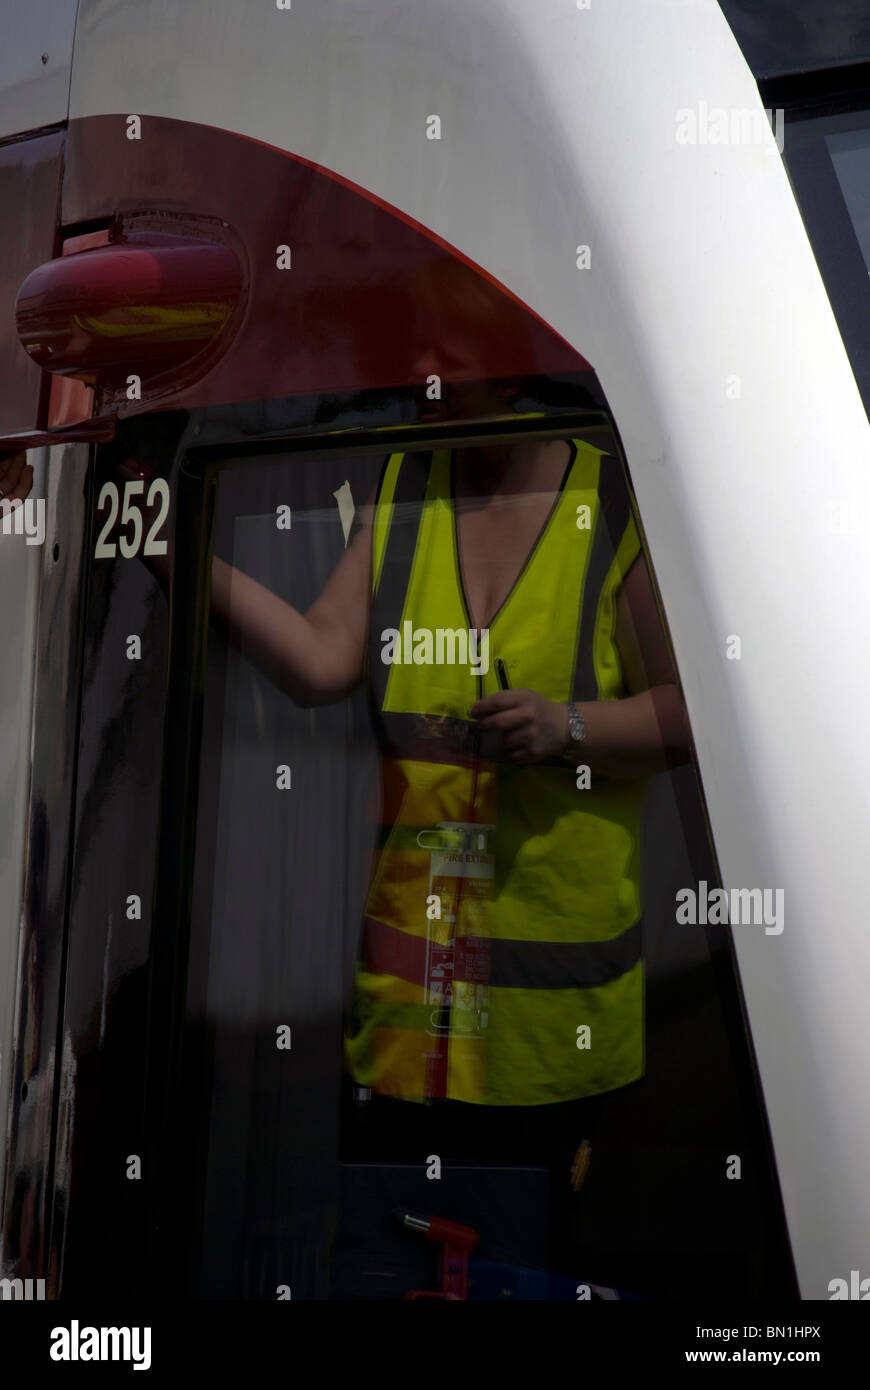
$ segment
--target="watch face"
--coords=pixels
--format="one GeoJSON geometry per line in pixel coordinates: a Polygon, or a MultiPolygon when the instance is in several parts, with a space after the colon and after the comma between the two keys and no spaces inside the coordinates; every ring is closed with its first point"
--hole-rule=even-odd
{"type": "Polygon", "coordinates": [[[578,742],[582,741],[585,732],[582,718],[577,710],[572,707],[569,711],[569,729],[570,735],[573,741],[578,742]]]}

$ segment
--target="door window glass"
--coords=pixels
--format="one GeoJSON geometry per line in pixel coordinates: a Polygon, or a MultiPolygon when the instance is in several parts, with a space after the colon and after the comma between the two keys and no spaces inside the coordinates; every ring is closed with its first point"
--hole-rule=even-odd
{"type": "Polygon", "coordinates": [[[710,1291],[787,1289],[760,1110],[740,1015],[727,927],[677,912],[681,892],[713,893],[717,877],[679,693],[619,455],[606,430],[581,436],[504,438],[498,444],[309,456],[293,450],[224,461],[217,478],[186,1033],[191,1124],[197,1132],[198,1288],[202,1297],[389,1299],[434,1292],[480,1299],[677,1298],[691,1282],[710,1291]]]}

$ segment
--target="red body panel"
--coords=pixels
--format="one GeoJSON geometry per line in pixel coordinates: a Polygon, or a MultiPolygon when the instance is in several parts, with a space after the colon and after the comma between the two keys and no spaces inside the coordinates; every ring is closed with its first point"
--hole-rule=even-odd
{"type": "MultiPolygon", "coordinates": [[[[119,414],[307,394],[424,384],[432,372],[451,382],[588,370],[588,364],[520,302],[442,241],[359,188],[285,152],[218,129],[166,119],[143,116],[140,140],[127,140],[127,117],[115,114],[69,123],[62,197],[62,222],[67,229],[110,222],[112,241],[167,235],[222,241],[241,267],[237,306],[220,337],[219,351],[205,350],[191,364],[127,342],[109,374],[100,376],[95,412],[119,414]],[[142,399],[129,401],[121,383],[129,372],[142,376],[142,399]],[[281,256],[291,268],[277,267],[281,256]]],[[[71,284],[66,266],[61,276],[68,307],[71,284]]],[[[44,271],[44,284],[55,284],[56,271],[44,271]]],[[[25,371],[35,370],[16,344],[25,371]]],[[[60,320],[55,326],[61,339],[66,331],[60,320]]]]}

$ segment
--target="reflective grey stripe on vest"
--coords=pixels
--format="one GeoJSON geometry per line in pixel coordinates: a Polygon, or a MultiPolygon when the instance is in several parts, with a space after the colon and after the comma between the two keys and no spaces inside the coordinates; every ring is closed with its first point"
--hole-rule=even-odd
{"type": "MultiPolygon", "coordinates": [[[[468,767],[479,767],[485,764],[508,763],[514,772],[520,770],[502,749],[498,735],[491,733],[482,737],[473,731],[469,721],[446,717],[387,711],[378,713],[384,750],[394,756],[416,761],[468,767]]],[[[538,760],[535,766],[557,768],[573,780],[575,773],[574,762],[558,756],[538,760]]]]}
{"type": "MultiPolygon", "coordinates": [[[[642,953],[640,920],[613,940],[573,943],[503,940],[461,935],[454,938],[452,972],[454,983],[466,981],[519,990],[594,989],[622,977],[640,962],[642,953]]],[[[363,967],[374,974],[391,975],[422,987],[428,984],[429,959],[426,939],[367,915],[361,946],[363,967]]]]}
{"type": "Polygon", "coordinates": [[[368,658],[369,675],[376,708],[382,710],[385,699],[390,666],[381,660],[381,633],[389,627],[400,631],[429,477],[431,458],[430,453],[407,453],[401,459],[392,504],[392,512],[384,546],[379,583],[372,601],[368,658]]]}
{"type": "Polygon", "coordinates": [[[642,918],[612,940],[598,942],[554,943],[533,941],[492,939],[488,942],[489,964],[489,982],[492,986],[534,989],[594,988],[616,979],[628,972],[640,961],[642,954],[642,918]]]}
{"type": "Polygon", "coordinates": [[[616,458],[603,455],[600,461],[598,484],[599,503],[584,587],[582,613],[578,631],[578,640],[572,698],[576,701],[595,701],[601,697],[595,666],[595,651],[594,647],[599,605],[607,576],[631,516],[629,499],[620,464],[616,458]]]}

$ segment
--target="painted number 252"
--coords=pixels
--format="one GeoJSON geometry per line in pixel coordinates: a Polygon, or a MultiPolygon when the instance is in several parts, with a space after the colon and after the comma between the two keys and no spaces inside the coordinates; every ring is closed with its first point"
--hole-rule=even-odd
{"type": "Polygon", "coordinates": [[[108,515],[96,543],[94,558],[115,558],[117,547],[124,558],[134,558],[142,548],[143,555],[167,555],[167,540],[156,538],[168,515],[170,496],[169,484],[162,478],[154,478],[151,483],[145,501],[149,510],[159,502],[159,508],[145,536],[143,512],[133,500],[144,493],[145,481],[141,479],[125,482],[122,502],[117,484],[110,481],[105,483],[100,492],[97,507],[98,512],[108,507],[108,515]],[[107,539],[118,520],[119,510],[121,525],[132,528],[127,534],[119,534],[117,544],[107,539]]]}

